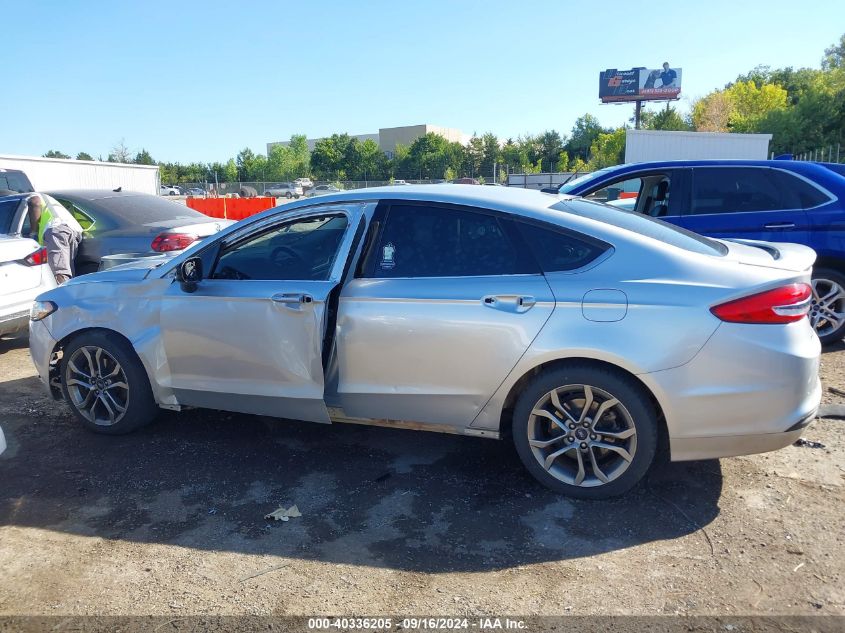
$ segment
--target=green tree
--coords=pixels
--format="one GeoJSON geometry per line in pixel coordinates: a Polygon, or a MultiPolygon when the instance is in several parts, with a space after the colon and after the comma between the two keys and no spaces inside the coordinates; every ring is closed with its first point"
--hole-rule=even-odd
{"type": "Polygon", "coordinates": [[[576,119],[564,149],[573,157],[579,157],[585,160],[588,158],[593,142],[598,138],[599,134],[606,133],[610,131],[602,127],[596,117],[588,113],[576,119]]]}
{"type": "Polygon", "coordinates": [[[43,153],[43,157],[49,158],[68,159],[70,158],[70,156],[59,151],[55,150],[50,150],[44,154],[43,153]]]}
{"type": "Polygon", "coordinates": [[[241,150],[236,157],[236,162],[238,174],[237,181],[249,181],[255,167],[256,156],[252,150],[247,147],[241,150]]]}
{"type": "Polygon", "coordinates": [[[824,57],[822,61],[822,69],[827,70],[842,69],[845,65],[845,33],[840,37],[839,41],[824,51],[824,57]]]}
{"type": "Polygon", "coordinates": [[[76,160],[81,160],[92,161],[93,159],[91,155],[85,152],[79,152],[76,157],[76,160]]]}
{"type": "Polygon", "coordinates": [[[481,173],[482,161],[484,157],[484,144],[480,137],[473,135],[468,144],[463,149],[462,171],[465,176],[472,177],[478,177],[481,173]]]}
{"type": "Polygon", "coordinates": [[[480,172],[485,175],[493,176],[495,166],[501,159],[501,153],[499,141],[495,134],[488,132],[481,137],[482,145],[482,157],[480,163],[480,172]]]}
{"type": "Polygon", "coordinates": [[[654,111],[647,111],[642,113],[641,124],[642,129],[651,130],[682,131],[688,131],[692,129],[691,124],[682,117],[678,111],[671,106],[654,111]]]}
{"type": "Polygon", "coordinates": [[[624,155],[626,135],[626,128],[622,127],[612,132],[600,134],[593,143],[590,150],[591,156],[588,165],[589,170],[593,171],[618,164],[624,163],[624,155]]]}
{"type": "Polygon", "coordinates": [[[539,147],[539,158],[541,171],[546,171],[550,172],[555,171],[557,164],[560,160],[560,155],[563,150],[564,145],[564,141],[560,134],[554,130],[549,130],[540,135],[537,139],[539,147]]]}
{"type": "Polygon", "coordinates": [[[238,169],[237,164],[234,159],[230,158],[227,162],[223,171],[224,181],[229,183],[238,181],[238,169]]]}
{"type": "Polygon", "coordinates": [[[150,154],[146,149],[142,149],[137,153],[132,162],[136,164],[145,165],[155,165],[156,163],[150,154]]]}

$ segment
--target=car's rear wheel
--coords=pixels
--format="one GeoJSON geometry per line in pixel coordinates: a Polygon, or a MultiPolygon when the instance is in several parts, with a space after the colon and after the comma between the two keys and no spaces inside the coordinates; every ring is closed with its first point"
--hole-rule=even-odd
{"type": "Polygon", "coordinates": [[[287,199],[291,199],[292,198],[292,194],[289,192],[288,191],[285,195],[285,196],[287,199]]]}
{"type": "Polygon", "coordinates": [[[813,271],[812,286],[813,293],[809,317],[811,322],[823,345],[827,345],[840,340],[845,336],[845,275],[831,269],[820,268],[813,271]]]}
{"type": "Polygon", "coordinates": [[[543,372],[534,379],[518,398],[514,411],[512,431],[517,452],[529,472],[545,486],[572,497],[595,499],[604,499],[625,493],[640,481],[654,460],[658,438],[656,414],[642,387],[629,377],[620,372],[584,364],[574,364],[568,367],[543,372]]]}
{"type": "Polygon", "coordinates": [[[65,399],[85,428],[98,433],[117,435],[130,432],[147,424],[155,418],[157,410],[146,372],[137,355],[128,343],[117,335],[102,331],[90,331],[82,334],[72,340],[63,351],[61,366],[62,388],[65,399]]]}

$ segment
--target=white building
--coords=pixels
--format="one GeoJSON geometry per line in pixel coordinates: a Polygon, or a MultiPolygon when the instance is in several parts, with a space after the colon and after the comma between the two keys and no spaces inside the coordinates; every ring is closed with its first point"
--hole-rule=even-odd
{"type": "Polygon", "coordinates": [[[731,159],[764,160],[769,157],[769,144],[772,138],[772,134],[749,134],[681,131],[653,131],[628,129],[626,133],[625,163],[674,160],[731,159]]]}
{"type": "Polygon", "coordinates": [[[114,189],[121,186],[124,191],[132,191],[158,195],[160,186],[159,167],[142,165],[118,163],[10,155],[0,155],[0,167],[21,170],[27,175],[35,190],[43,191],[65,189],[114,189]]]}

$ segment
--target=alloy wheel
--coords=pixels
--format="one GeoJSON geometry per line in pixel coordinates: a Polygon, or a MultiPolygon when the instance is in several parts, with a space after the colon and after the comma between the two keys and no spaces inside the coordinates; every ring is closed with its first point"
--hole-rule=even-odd
{"type": "Polygon", "coordinates": [[[841,327],[845,321],[845,289],[833,280],[822,278],[812,279],[812,296],[809,316],[812,325],[819,337],[831,334],[841,327]]]}
{"type": "Polygon", "coordinates": [[[535,458],[542,467],[557,479],[567,484],[582,487],[597,487],[617,479],[628,469],[635,455],[637,446],[637,432],[632,416],[617,398],[602,389],[588,385],[566,385],[549,391],[539,399],[532,409],[527,429],[530,448],[535,458]]]}
{"type": "Polygon", "coordinates": [[[93,423],[100,426],[112,426],[123,418],[127,410],[129,399],[129,388],[123,368],[109,352],[97,346],[83,346],[76,350],[68,361],[64,378],[71,401],[80,414],[93,423]]]}

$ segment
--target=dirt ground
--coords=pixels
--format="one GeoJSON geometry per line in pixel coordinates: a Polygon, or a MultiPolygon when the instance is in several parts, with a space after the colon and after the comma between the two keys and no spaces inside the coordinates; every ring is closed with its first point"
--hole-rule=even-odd
{"type": "MultiPolygon", "coordinates": [[[[24,340],[0,342],[0,422],[10,446],[0,460],[0,615],[129,615],[140,614],[369,615],[726,614],[845,614],[845,420],[819,419],[804,434],[825,448],[790,447],[774,453],[713,461],[661,465],[628,497],[608,502],[572,501],[543,490],[524,471],[507,442],[391,429],[300,423],[205,411],[163,415],[160,421],[131,436],[101,437],[81,430],[64,405],[47,399],[35,375],[24,340]],[[266,512],[296,503],[303,516],[285,522],[265,521],[266,512]]],[[[845,389],[845,345],[824,354],[825,402],[845,402],[827,388],[845,389]]]]}

